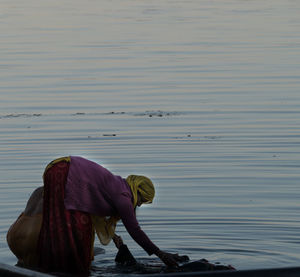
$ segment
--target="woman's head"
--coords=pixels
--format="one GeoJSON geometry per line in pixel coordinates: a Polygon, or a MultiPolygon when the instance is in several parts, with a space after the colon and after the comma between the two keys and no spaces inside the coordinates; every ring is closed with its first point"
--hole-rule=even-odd
{"type": "Polygon", "coordinates": [[[138,195],[140,195],[139,199],[140,203],[138,204],[145,204],[152,203],[153,199],[155,195],[155,189],[153,184],[151,180],[148,178],[144,176],[134,175],[129,175],[126,180],[130,187],[133,195],[133,203],[135,208],[138,203],[138,195]]]}

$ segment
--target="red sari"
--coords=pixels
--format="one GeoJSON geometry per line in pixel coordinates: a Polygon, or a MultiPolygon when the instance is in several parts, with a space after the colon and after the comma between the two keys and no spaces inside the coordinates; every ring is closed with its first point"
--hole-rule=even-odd
{"type": "Polygon", "coordinates": [[[66,210],[64,204],[64,194],[69,168],[69,162],[63,161],[59,161],[46,170],[44,176],[44,193],[43,216],[43,220],[38,243],[39,266],[40,270],[50,272],[88,273],[92,258],[93,236],[93,228],[90,215],[84,212],[72,210],[66,210]]]}

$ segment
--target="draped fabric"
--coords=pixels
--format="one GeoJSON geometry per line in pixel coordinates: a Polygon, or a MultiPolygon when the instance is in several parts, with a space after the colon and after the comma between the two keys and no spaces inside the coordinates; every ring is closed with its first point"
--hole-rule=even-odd
{"type": "Polygon", "coordinates": [[[105,245],[109,244],[113,237],[114,236],[117,222],[120,220],[120,217],[116,216],[104,217],[93,215],[91,216],[93,225],[95,229],[95,231],[99,240],[102,245],[105,245]]]}
{"type": "Polygon", "coordinates": [[[70,164],[66,161],[60,161],[51,165],[44,173],[44,193],[43,216],[43,220],[38,243],[39,267],[42,271],[51,272],[65,272],[88,273],[92,258],[93,238],[94,233],[91,218],[89,214],[80,211],[66,210],[64,206],[64,192],[70,164]]]}
{"type": "Polygon", "coordinates": [[[71,160],[69,156],[64,157],[58,158],[50,162],[46,167],[44,171],[44,172],[43,179],[44,177],[44,176],[49,169],[56,164],[60,162],[63,162],[70,163],[71,160]]]}

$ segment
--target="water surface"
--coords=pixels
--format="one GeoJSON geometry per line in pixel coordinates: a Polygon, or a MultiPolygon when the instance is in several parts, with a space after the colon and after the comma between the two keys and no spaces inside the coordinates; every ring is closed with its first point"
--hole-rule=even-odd
{"type": "MultiPolygon", "coordinates": [[[[47,163],[57,157],[71,154],[84,156],[100,163],[118,175],[143,174],[152,178],[157,188],[157,197],[152,205],[139,209],[138,218],[142,227],[153,241],[163,250],[189,255],[192,260],[205,258],[213,262],[229,263],[240,269],[298,266],[300,259],[299,243],[300,111],[300,36],[300,3],[296,1],[195,1],[94,1],[35,1],[3,0],[0,5],[0,157],[0,260],[13,265],[17,261],[7,246],[5,236],[8,229],[24,207],[31,191],[42,184],[42,172],[47,163]]],[[[92,275],[115,274],[113,259],[116,251],[111,244],[105,248],[106,253],[96,256],[92,275]]],[[[120,223],[119,232],[135,256],[143,261],[160,262],[145,253],[127,234],[120,223]]]]}

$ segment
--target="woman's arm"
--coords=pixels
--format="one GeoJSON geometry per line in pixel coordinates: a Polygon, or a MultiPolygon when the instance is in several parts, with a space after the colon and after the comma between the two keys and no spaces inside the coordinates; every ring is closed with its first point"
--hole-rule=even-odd
{"type": "Polygon", "coordinates": [[[178,266],[176,259],[176,255],[171,254],[160,250],[149,238],[140,227],[135,214],[134,209],[129,197],[125,195],[121,195],[116,203],[116,208],[119,214],[126,229],[133,239],[150,255],[154,254],[158,256],[166,265],[171,266],[178,266]]]}

